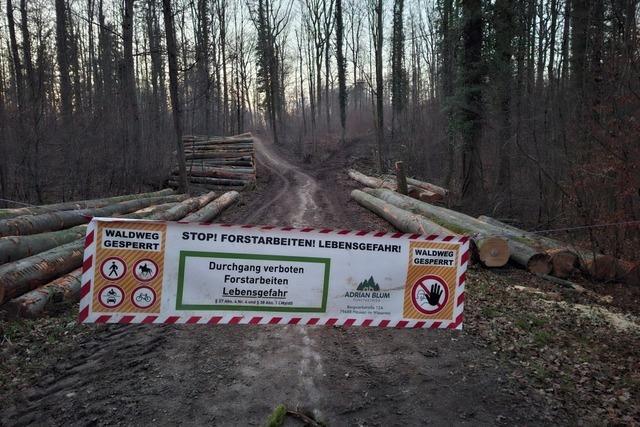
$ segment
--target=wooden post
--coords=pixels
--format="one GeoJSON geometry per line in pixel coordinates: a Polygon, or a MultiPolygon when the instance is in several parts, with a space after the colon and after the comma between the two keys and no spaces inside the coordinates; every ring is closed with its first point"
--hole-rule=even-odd
{"type": "Polygon", "coordinates": [[[406,171],[404,163],[405,162],[399,161],[395,163],[396,174],[397,192],[398,192],[404,195],[408,195],[408,188],[407,184],[406,171]]]}

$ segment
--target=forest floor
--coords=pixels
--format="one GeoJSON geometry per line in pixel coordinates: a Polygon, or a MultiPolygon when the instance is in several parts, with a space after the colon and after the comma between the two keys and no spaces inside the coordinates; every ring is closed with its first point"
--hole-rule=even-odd
{"type": "MultiPolygon", "coordinates": [[[[486,270],[472,267],[469,272],[463,331],[325,327],[224,325],[218,326],[77,325],[77,308],[57,306],[48,318],[0,323],[0,425],[50,424],[63,425],[263,425],[278,404],[299,410],[328,425],[457,425],[640,424],[640,292],[617,285],[588,285],[594,293],[587,295],[570,292],[513,268],[486,270]]],[[[353,184],[345,174],[345,167],[367,161],[366,148],[358,144],[305,166],[264,141],[258,143],[258,189],[244,195],[242,203],[223,214],[222,222],[366,229],[391,229],[387,223],[348,200],[353,184]]],[[[289,417],[285,425],[302,425],[289,417]]]]}

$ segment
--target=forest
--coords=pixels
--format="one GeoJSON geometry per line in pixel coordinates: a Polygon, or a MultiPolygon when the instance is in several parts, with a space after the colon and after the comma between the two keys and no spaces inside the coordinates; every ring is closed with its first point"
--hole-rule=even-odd
{"type": "Polygon", "coordinates": [[[454,204],[476,212],[510,218],[539,229],[575,228],[585,231],[580,237],[615,254],[632,253],[640,239],[640,49],[637,0],[114,0],[2,0],[0,27],[0,194],[3,206],[69,200],[159,187],[172,167],[177,134],[233,135],[253,130],[314,167],[356,144],[370,144],[371,166],[382,174],[398,160],[406,161],[410,174],[452,189],[454,204]]]}

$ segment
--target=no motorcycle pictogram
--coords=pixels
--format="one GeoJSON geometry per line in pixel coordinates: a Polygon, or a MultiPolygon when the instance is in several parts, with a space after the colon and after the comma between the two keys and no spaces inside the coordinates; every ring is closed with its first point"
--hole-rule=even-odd
{"type": "Polygon", "coordinates": [[[413,305],[420,313],[431,315],[440,312],[446,304],[449,298],[449,292],[446,283],[441,277],[434,275],[425,275],[416,280],[411,290],[411,296],[413,305]]]}

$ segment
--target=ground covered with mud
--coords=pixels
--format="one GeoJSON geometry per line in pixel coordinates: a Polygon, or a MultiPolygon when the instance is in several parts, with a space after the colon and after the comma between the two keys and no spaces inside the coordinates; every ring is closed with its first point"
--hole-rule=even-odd
{"type": "MultiPolygon", "coordinates": [[[[463,331],[322,327],[221,325],[217,326],[166,325],[162,326],[77,325],[75,306],[53,306],[48,317],[27,321],[0,321],[0,425],[50,424],[59,425],[121,425],[153,423],[163,425],[262,425],[279,404],[327,425],[449,425],[640,424],[640,322],[628,299],[639,295],[618,285],[585,285],[591,292],[579,293],[556,286],[514,268],[487,271],[474,266],[468,273],[463,331]]],[[[368,167],[368,147],[355,145],[306,165],[298,162],[292,156],[263,142],[259,148],[258,183],[255,190],[244,194],[241,203],[223,215],[222,222],[387,230],[391,226],[349,200],[349,192],[357,186],[346,177],[346,166],[368,167]]],[[[287,425],[302,425],[298,418],[288,417],[287,425]]]]}

